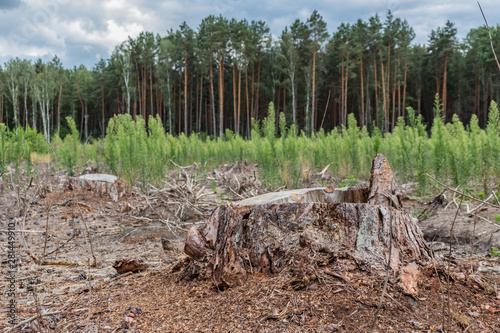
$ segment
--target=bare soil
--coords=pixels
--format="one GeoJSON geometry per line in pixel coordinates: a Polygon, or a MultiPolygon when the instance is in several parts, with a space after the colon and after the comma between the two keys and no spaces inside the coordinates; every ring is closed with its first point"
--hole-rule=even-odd
{"type": "MultiPolygon", "coordinates": [[[[351,265],[336,268],[343,272],[342,278],[320,273],[317,281],[297,290],[288,271],[272,276],[252,274],[245,285],[223,291],[219,290],[209,281],[181,280],[176,268],[184,260],[183,246],[188,228],[203,222],[218,205],[268,192],[259,182],[256,165],[241,162],[209,170],[199,165],[174,169],[161,185],[142,191],[141,184],[127,188],[126,194],[115,203],[108,195],[80,189],[64,190],[66,175],[45,170],[32,182],[26,179],[17,184],[11,181],[12,173],[3,176],[0,182],[0,241],[2,245],[0,294],[3,304],[7,304],[7,226],[9,221],[16,221],[17,301],[17,323],[32,318],[14,330],[21,332],[341,332],[366,332],[370,330],[384,284],[385,272],[376,273],[351,265]],[[133,258],[140,260],[149,266],[144,272],[118,275],[113,267],[114,261],[133,258]]],[[[419,223],[426,239],[434,250],[437,261],[425,269],[419,281],[419,296],[413,299],[403,293],[395,276],[390,276],[375,332],[500,332],[500,297],[496,287],[500,282],[500,257],[493,257],[489,250],[493,247],[500,247],[500,226],[494,222],[500,210],[489,207],[476,213],[489,221],[465,214],[478,206],[478,202],[468,202],[469,207],[463,206],[455,221],[457,209],[452,193],[446,193],[447,197],[426,211],[419,223]]],[[[418,217],[436,197],[414,198],[411,185],[400,186],[405,210],[418,217]]],[[[339,182],[330,175],[322,178],[316,175],[303,187],[313,187],[339,182]]],[[[9,330],[6,306],[0,306],[0,329],[9,330]]]]}

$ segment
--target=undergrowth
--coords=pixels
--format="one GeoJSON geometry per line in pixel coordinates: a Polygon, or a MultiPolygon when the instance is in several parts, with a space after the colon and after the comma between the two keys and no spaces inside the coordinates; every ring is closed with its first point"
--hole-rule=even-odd
{"type": "MultiPolygon", "coordinates": [[[[267,117],[260,123],[254,121],[249,141],[227,129],[222,139],[215,140],[201,133],[175,136],[165,132],[160,118],[149,117],[147,124],[140,116],[134,121],[130,115],[119,115],[110,119],[104,139],[96,139],[83,146],[79,139],[79,134],[73,119],[67,118],[70,133],[63,140],[56,135],[52,144],[60,168],[64,168],[69,175],[78,174],[89,162],[101,166],[105,172],[120,175],[128,184],[159,185],[169,168],[196,163],[213,166],[245,160],[259,165],[259,178],[268,189],[280,187],[297,188],[307,176],[329,165],[329,170],[336,178],[348,183],[355,179],[366,179],[369,175],[371,159],[379,152],[386,156],[397,176],[399,182],[415,182],[418,195],[428,193],[433,185],[425,175],[429,173],[441,181],[478,193],[489,193],[497,188],[498,176],[500,172],[500,118],[497,104],[492,100],[489,110],[489,119],[486,129],[480,129],[476,115],[466,127],[455,115],[452,122],[445,124],[441,116],[441,103],[436,95],[435,104],[436,117],[429,130],[421,117],[411,108],[407,108],[407,118],[399,118],[393,132],[384,134],[376,127],[370,134],[365,127],[359,128],[353,114],[349,115],[347,128],[337,128],[329,132],[321,130],[308,136],[302,131],[298,132],[295,125],[288,126],[282,113],[277,120],[273,103],[269,105],[267,117]]],[[[31,162],[30,156],[34,154],[50,154],[50,149],[41,134],[31,129],[24,130],[20,128],[9,130],[0,123],[0,174],[5,173],[9,164],[13,165],[14,173],[18,174],[22,164],[28,173],[37,168],[37,161],[31,162]]]]}

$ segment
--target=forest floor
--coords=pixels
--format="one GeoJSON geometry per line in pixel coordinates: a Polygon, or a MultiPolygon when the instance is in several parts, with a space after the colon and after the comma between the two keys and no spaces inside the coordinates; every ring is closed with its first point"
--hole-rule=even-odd
{"type": "MultiPolygon", "coordinates": [[[[7,235],[8,223],[15,220],[17,224],[15,260],[19,263],[15,277],[17,288],[14,298],[17,306],[17,323],[26,322],[12,330],[22,332],[332,332],[369,332],[384,284],[385,274],[376,274],[352,266],[344,279],[322,274],[318,281],[301,290],[294,290],[286,273],[270,276],[251,274],[245,285],[223,291],[217,290],[211,281],[180,281],[171,268],[184,257],[183,246],[188,229],[203,222],[217,205],[265,193],[257,178],[257,166],[240,162],[234,165],[221,166],[210,171],[199,165],[179,168],[172,171],[161,187],[149,188],[145,194],[139,187],[127,188],[115,203],[109,195],[65,186],[68,177],[61,172],[41,171],[37,182],[22,181],[18,185],[11,182],[6,174],[0,182],[0,240],[2,244],[0,293],[3,304],[0,308],[0,329],[5,333],[12,327],[8,322],[8,281],[7,235]],[[118,275],[113,265],[121,259],[136,259],[147,264],[147,269],[138,273],[118,275]]],[[[423,219],[418,223],[437,258],[435,266],[424,272],[419,281],[419,295],[415,298],[405,295],[398,286],[396,277],[390,276],[375,332],[500,332],[500,293],[496,290],[500,282],[500,257],[493,256],[490,251],[494,247],[500,248],[500,226],[494,222],[500,210],[484,206],[475,212],[484,218],[466,215],[479,204],[467,200],[456,218],[458,198],[448,191],[445,198],[435,200],[436,195],[423,198],[414,197],[412,183],[399,186],[404,210],[423,219]],[[450,239],[452,244],[451,258],[449,254],[450,239]]],[[[316,174],[303,187],[313,187],[336,184],[339,180],[330,175],[320,176],[316,174]]]]}

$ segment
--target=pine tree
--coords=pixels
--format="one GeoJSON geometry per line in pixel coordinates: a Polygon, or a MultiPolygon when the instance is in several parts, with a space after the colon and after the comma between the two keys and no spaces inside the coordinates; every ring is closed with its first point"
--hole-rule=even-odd
{"type": "Polygon", "coordinates": [[[307,22],[312,40],[312,52],[313,56],[312,63],[312,94],[311,117],[311,129],[313,133],[315,131],[316,123],[317,119],[315,107],[316,103],[316,62],[317,54],[321,51],[324,41],[330,36],[326,29],[326,24],[323,20],[322,16],[315,10],[311,15],[307,22]]]}

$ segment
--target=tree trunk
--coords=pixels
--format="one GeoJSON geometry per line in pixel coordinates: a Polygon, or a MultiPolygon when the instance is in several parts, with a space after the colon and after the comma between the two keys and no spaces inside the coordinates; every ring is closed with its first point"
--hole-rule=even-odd
{"type": "MultiPolygon", "coordinates": [[[[203,101],[203,74],[200,74],[200,80],[199,99],[199,117],[200,123],[197,123],[197,132],[200,132],[201,130],[202,109],[203,101]]],[[[207,134],[208,132],[208,124],[206,124],[206,128],[205,130],[207,134]]]]}
{"type": "Polygon", "coordinates": [[[283,93],[283,107],[282,111],[285,116],[285,120],[286,118],[286,109],[287,93],[287,88],[286,83],[283,87],[284,92],[283,93]]]}
{"type": "Polygon", "coordinates": [[[293,125],[294,123],[296,127],[297,125],[297,121],[296,114],[297,106],[295,89],[294,74],[291,77],[292,98],[292,111],[293,125]]]}
{"type": "Polygon", "coordinates": [[[407,116],[406,115],[406,97],[407,79],[407,66],[405,63],[405,68],[403,80],[403,92],[402,109],[403,117],[407,116]]]}
{"type": "Polygon", "coordinates": [[[311,134],[315,132],[315,98],[316,100],[315,92],[316,84],[315,86],[316,77],[315,73],[316,61],[316,50],[314,50],[313,53],[312,77],[312,96],[311,117],[311,134]]]}
{"type": "Polygon", "coordinates": [[[170,77],[171,73],[170,70],[171,69],[167,70],[167,92],[168,100],[167,98],[168,106],[168,114],[169,130],[172,134],[173,132],[172,112],[171,92],[170,77]]]}
{"type": "MultiPolygon", "coordinates": [[[[135,64],[136,68],[136,74],[137,72],[136,78],[137,94],[138,98],[139,108],[139,114],[142,114],[142,101],[140,85],[140,77],[139,79],[140,74],[137,61],[134,55],[135,64]]],[[[137,113],[135,109],[134,114],[134,121],[137,113]]],[[[136,107],[135,105],[134,110],[136,107]]]]}
{"type": "Polygon", "coordinates": [[[153,116],[154,116],[154,103],[153,86],[152,74],[153,72],[153,65],[151,62],[150,67],[150,100],[150,108],[151,106],[150,115],[153,116]]]}
{"type": "Polygon", "coordinates": [[[146,67],[144,64],[142,67],[142,90],[143,98],[142,100],[143,112],[142,116],[146,123],[147,124],[147,79],[146,67]]]}
{"type": "Polygon", "coordinates": [[[236,74],[236,64],[233,60],[233,121],[234,127],[233,129],[236,135],[237,132],[237,111],[238,113],[237,106],[237,93],[236,74]]]}
{"type": "MultiPolygon", "coordinates": [[[[340,92],[341,96],[340,101],[341,99],[340,112],[340,120],[341,124],[345,126],[344,119],[344,106],[345,102],[344,100],[345,96],[344,92],[345,86],[344,82],[345,80],[345,67],[343,64],[341,67],[341,87],[340,92]]],[[[341,63],[344,63],[344,55],[342,55],[342,58],[341,63]]]]}
{"type": "Polygon", "coordinates": [[[250,117],[257,120],[254,114],[254,110],[255,94],[255,73],[254,66],[254,62],[252,59],[252,72],[251,91],[251,98],[250,113],[251,111],[250,117]]]}
{"type": "Polygon", "coordinates": [[[365,113],[364,94],[364,82],[363,63],[363,58],[361,54],[360,59],[360,70],[361,90],[361,108],[360,125],[361,129],[365,124],[365,113]]]}
{"type": "Polygon", "coordinates": [[[195,121],[196,122],[195,127],[195,131],[198,132],[200,131],[199,126],[199,107],[201,107],[200,96],[201,90],[198,90],[198,82],[200,79],[199,75],[197,78],[196,85],[196,96],[195,121]]]}
{"type": "MultiPolygon", "coordinates": [[[[3,121],[3,89],[0,89],[0,123],[3,123],[4,119],[3,121]]],[[[2,79],[0,75],[0,87],[3,87],[2,79]]]]}
{"type": "Polygon", "coordinates": [[[238,82],[238,88],[237,107],[237,117],[236,128],[235,130],[236,134],[240,134],[240,127],[241,107],[241,77],[242,67],[240,63],[239,67],[238,82]]]}
{"type": "Polygon", "coordinates": [[[257,115],[255,116],[258,120],[259,114],[259,109],[260,85],[260,81],[261,63],[261,52],[259,49],[259,58],[257,76],[257,86],[255,100],[255,110],[254,115],[257,115]]]}
{"type": "Polygon", "coordinates": [[[185,55],[184,60],[185,60],[184,77],[184,132],[187,137],[188,135],[188,117],[187,98],[188,94],[187,94],[188,74],[188,66],[187,55],[185,55]]]}
{"type": "Polygon", "coordinates": [[[374,83],[375,103],[375,110],[376,124],[378,128],[379,126],[379,105],[378,107],[379,101],[378,90],[377,71],[377,64],[375,48],[373,52],[374,72],[374,83]]]}
{"type": "Polygon", "coordinates": [[[213,77],[212,58],[210,58],[210,89],[211,107],[212,115],[213,133],[215,139],[217,137],[216,126],[215,106],[214,93],[213,77]]]}
{"type": "Polygon", "coordinates": [[[388,132],[389,119],[388,108],[387,108],[386,91],[385,78],[383,60],[381,54],[380,59],[381,68],[382,84],[383,104],[384,115],[385,119],[384,122],[385,126],[385,131],[388,132]]]}
{"type": "Polygon", "coordinates": [[[185,245],[185,251],[190,257],[173,270],[182,269],[181,278],[204,278],[215,283],[219,289],[234,287],[244,283],[249,273],[276,274],[287,269],[295,279],[292,284],[303,284],[313,276],[317,277],[319,270],[342,277],[342,272],[333,273],[345,259],[355,265],[362,265],[369,270],[383,270],[387,260],[394,273],[401,273],[404,264],[429,261],[430,257],[429,250],[413,216],[394,207],[399,205],[395,192],[395,186],[393,174],[385,157],[380,154],[373,160],[369,189],[330,190],[324,189],[307,189],[268,194],[245,200],[235,204],[219,206],[208,220],[197,229],[193,227],[189,232],[185,245]]]}
{"type": "Polygon", "coordinates": [[[23,121],[24,129],[27,130],[28,124],[28,116],[27,99],[27,85],[25,85],[24,88],[24,114],[23,121]]]}
{"type": "Polygon", "coordinates": [[[249,98],[248,79],[248,67],[246,63],[245,66],[245,88],[246,108],[246,123],[247,131],[246,133],[247,139],[250,138],[250,109],[249,98]]]}
{"type": "Polygon", "coordinates": [[[219,132],[220,130],[219,137],[222,139],[224,131],[224,99],[223,101],[224,93],[224,81],[223,58],[221,53],[219,56],[219,101],[220,109],[219,128],[219,132]]]}
{"type": "Polygon", "coordinates": [[[445,59],[444,67],[443,84],[443,89],[442,98],[443,108],[442,115],[444,119],[445,123],[446,122],[447,110],[447,68],[448,58],[448,54],[446,54],[445,59]]]}
{"type": "MultiPolygon", "coordinates": [[[[102,80],[101,83],[101,96],[102,112],[101,117],[102,115],[102,136],[104,139],[105,135],[106,128],[105,123],[105,117],[104,90],[104,80],[102,80]]],[[[61,83],[60,90],[58,105],[58,113],[57,111],[58,117],[58,133],[59,131],[59,120],[60,100],[60,96],[62,88],[62,84],[61,83]]]]}
{"type": "Polygon", "coordinates": [[[78,97],[81,105],[82,111],[81,123],[80,128],[80,138],[81,138],[83,126],[84,118],[84,106],[79,89],[79,85],[78,80],[76,80],[76,84],[78,97]]]}
{"type": "Polygon", "coordinates": [[[344,126],[347,126],[347,119],[348,109],[347,102],[348,90],[349,70],[349,47],[347,47],[346,64],[345,83],[344,81],[345,86],[344,93],[345,94],[344,101],[344,126]]]}

